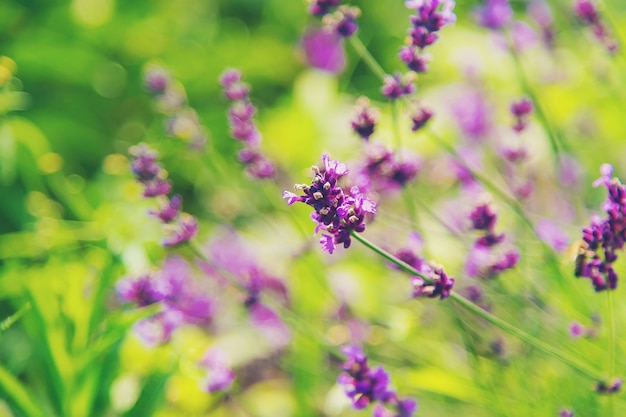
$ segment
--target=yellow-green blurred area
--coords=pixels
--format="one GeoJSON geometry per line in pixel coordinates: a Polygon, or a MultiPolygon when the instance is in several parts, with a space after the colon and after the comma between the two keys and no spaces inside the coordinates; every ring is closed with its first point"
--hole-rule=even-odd
{"type": "MultiPolygon", "coordinates": [[[[626,415],[626,402],[594,394],[592,382],[562,363],[493,328],[455,304],[433,299],[412,300],[409,278],[357,243],[331,256],[322,253],[306,206],[287,207],[280,193],[310,179],[310,168],[324,151],[349,165],[361,157],[362,142],[349,128],[355,98],[366,94],[382,112],[375,139],[395,147],[393,109],[380,92],[380,81],[346,41],[347,65],[340,75],[308,68],[300,40],[307,27],[319,25],[303,0],[0,0],[0,417],[173,416],[365,416],[373,410],[354,411],[337,379],[343,358],[339,349],[360,331],[372,366],[384,365],[399,396],[418,398],[420,416],[557,416],[561,408],[576,410],[576,416],[626,415]],[[163,228],[147,212],[156,206],[144,198],[129,169],[129,147],[143,141],[156,148],[186,211],[200,218],[199,244],[228,228],[239,230],[263,268],[285,280],[291,301],[282,318],[291,330],[290,344],[276,352],[241,315],[228,311],[211,332],[188,326],[178,329],[166,345],[147,348],[132,331],[133,323],[156,311],[131,309],[117,301],[114,286],[121,276],[157,269],[169,252],[161,246],[163,228]],[[217,80],[226,68],[239,68],[250,85],[264,152],[280,167],[276,183],[251,181],[236,157],[241,145],[229,137],[226,103],[217,80]],[[208,135],[210,154],[164,132],[165,119],[144,87],[144,69],[150,62],[165,66],[182,86],[208,135]],[[216,345],[230,352],[236,376],[232,395],[210,394],[201,388],[203,376],[197,365],[205,350],[216,345]]],[[[491,312],[584,362],[606,377],[609,337],[606,294],[596,294],[586,280],[575,280],[572,272],[577,240],[591,213],[599,213],[605,190],[591,188],[601,163],[613,163],[616,175],[626,179],[626,112],[626,47],[611,57],[588,30],[573,18],[570,0],[548,0],[554,14],[555,48],[549,52],[538,43],[519,54],[520,66],[495,35],[475,24],[472,9],[481,2],[458,0],[456,25],[445,27],[433,49],[429,72],[417,78],[419,100],[436,112],[429,128],[447,143],[458,144],[460,135],[451,108],[462,103],[464,90],[480,91],[490,106],[490,117],[504,140],[511,140],[509,104],[532,89],[554,134],[561,138],[561,153],[579,161],[581,181],[572,189],[555,182],[557,168],[540,115],[533,116],[523,139],[533,153],[527,169],[535,175],[538,192],[528,212],[532,220],[551,217],[566,231],[572,250],[551,254],[505,202],[493,196],[499,215],[498,231],[514,235],[521,252],[521,265],[494,281],[482,282],[491,312]],[[574,320],[597,332],[574,341],[567,330],[574,320]],[[556,192],[574,208],[563,218],[556,192]]],[[[424,255],[444,266],[462,289],[470,284],[463,277],[464,261],[475,235],[453,235],[437,218],[445,215],[441,202],[459,191],[444,151],[428,133],[411,133],[406,101],[398,105],[403,146],[424,158],[423,171],[409,189],[417,203],[417,223],[425,243],[424,255]]],[[[409,13],[402,1],[362,0],[359,37],[388,73],[405,68],[396,56],[407,35],[409,13]]],[[[401,195],[383,198],[366,236],[390,252],[403,246],[413,225],[401,195]]],[[[620,333],[626,318],[622,284],[614,294],[617,376],[626,376],[626,339],[620,333]]],[[[619,42],[626,41],[626,2],[605,0],[600,11],[619,42]]],[[[506,186],[498,161],[484,166],[485,174],[500,186],[506,186]]],[[[512,1],[517,19],[526,20],[526,1],[512,1]]],[[[183,247],[176,253],[191,260],[193,253],[183,247]]],[[[240,302],[233,288],[223,299],[240,302]]],[[[195,279],[208,279],[200,268],[194,268],[195,279]]],[[[615,270],[626,274],[621,258],[615,270]]]]}

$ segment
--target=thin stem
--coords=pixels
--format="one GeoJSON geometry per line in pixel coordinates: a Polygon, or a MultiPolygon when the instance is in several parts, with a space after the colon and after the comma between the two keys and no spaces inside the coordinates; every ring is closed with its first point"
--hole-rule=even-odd
{"type": "Polygon", "coordinates": [[[0,322],[0,335],[7,330],[24,315],[31,309],[31,303],[27,302],[15,313],[7,318],[0,322]]]}
{"type": "MultiPolygon", "coordinates": [[[[575,358],[563,353],[558,349],[534,337],[513,325],[497,317],[455,292],[451,292],[449,298],[454,302],[493,325],[550,356],[556,358],[584,376],[597,381],[602,380],[597,372],[584,363],[575,358]]],[[[412,275],[418,276],[429,284],[433,284],[433,280],[418,271],[414,268],[383,249],[374,244],[359,234],[352,232],[353,237],[367,247],[384,258],[393,263],[402,270],[412,275]]]]}
{"type": "Polygon", "coordinates": [[[375,75],[383,82],[387,74],[383,68],[373,56],[359,38],[355,34],[348,39],[350,43],[357,53],[375,75]]]}

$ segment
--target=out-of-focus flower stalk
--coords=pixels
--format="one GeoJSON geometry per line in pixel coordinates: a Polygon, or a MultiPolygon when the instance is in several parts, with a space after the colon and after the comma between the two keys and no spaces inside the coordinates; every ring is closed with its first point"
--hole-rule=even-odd
{"type": "MultiPolygon", "coordinates": [[[[455,302],[465,309],[485,320],[500,329],[541,351],[559,360],[586,377],[598,381],[602,381],[601,377],[597,371],[591,368],[585,363],[534,337],[515,326],[486,311],[481,307],[475,304],[454,291],[450,291],[449,299],[455,302]]],[[[383,249],[374,244],[358,233],[352,233],[352,237],[377,254],[394,264],[402,270],[414,276],[418,276],[429,284],[434,284],[434,281],[414,268],[383,249]]]]}

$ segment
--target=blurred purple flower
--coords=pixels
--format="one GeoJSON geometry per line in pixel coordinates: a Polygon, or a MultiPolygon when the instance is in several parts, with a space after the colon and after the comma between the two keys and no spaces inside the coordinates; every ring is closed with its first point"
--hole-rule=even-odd
{"type": "Polygon", "coordinates": [[[400,400],[395,393],[389,387],[390,380],[389,375],[382,367],[372,369],[368,366],[367,359],[360,348],[353,346],[343,346],[342,353],[346,356],[346,360],[342,365],[343,373],[338,376],[338,383],[344,386],[346,394],[352,401],[353,407],[358,410],[366,408],[370,403],[379,402],[374,411],[375,416],[411,417],[417,409],[417,402],[413,399],[400,400]],[[388,414],[388,406],[396,410],[396,414],[388,414]]]}
{"type": "Polygon", "coordinates": [[[479,90],[467,89],[460,92],[452,104],[452,112],[460,129],[465,136],[474,141],[479,141],[488,135],[492,127],[490,116],[492,110],[479,90]]]}
{"type": "Polygon", "coordinates": [[[569,332],[572,338],[576,339],[582,337],[585,332],[585,327],[581,324],[577,322],[573,322],[570,326],[569,328],[569,332]]]}
{"type": "Polygon", "coordinates": [[[477,7],[474,11],[475,16],[477,21],[480,25],[493,30],[498,30],[507,25],[511,20],[513,16],[513,11],[510,6],[508,0],[485,0],[485,3],[481,6],[477,7]]]}
{"type": "Polygon", "coordinates": [[[403,76],[400,72],[397,72],[392,75],[385,76],[382,89],[381,87],[382,92],[389,100],[394,100],[406,95],[409,95],[415,92],[416,88],[413,82],[414,78],[414,74],[410,73],[403,76]]]}
{"type": "Polygon", "coordinates": [[[187,213],[181,213],[176,222],[170,228],[170,232],[163,242],[164,246],[169,247],[177,246],[187,242],[193,238],[198,233],[198,222],[195,217],[187,213]]]}
{"type": "Polygon", "coordinates": [[[559,228],[555,222],[548,219],[541,219],[536,223],[535,228],[538,237],[543,241],[549,244],[556,252],[561,252],[568,248],[570,240],[565,232],[559,228]]]}
{"type": "Polygon", "coordinates": [[[574,412],[566,409],[562,409],[559,413],[559,417],[574,417],[574,412]]]}
{"type": "Polygon", "coordinates": [[[523,51],[532,47],[539,41],[539,37],[533,28],[523,21],[514,21],[511,26],[511,37],[513,45],[516,51],[523,51]]]}
{"type": "Polygon", "coordinates": [[[202,382],[201,387],[204,390],[210,393],[221,392],[225,392],[229,391],[235,378],[235,374],[228,364],[227,356],[222,350],[215,348],[210,348],[205,353],[200,363],[201,366],[206,369],[207,374],[202,382]]]}
{"type": "Polygon", "coordinates": [[[527,12],[529,16],[541,29],[542,39],[546,47],[550,49],[554,48],[554,42],[555,30],[553,26],[554,19],[551,11],[547,4],[544,0],[532,0],[527,7],[527,12]]]}
{"type": "Polygon", "coordinates": [[[302,37],[300,44],[305,56],[307,62],[311,67],[319,69],[335,74],[341,73],[345,67],[346,63],[345,49],[341,37],[325,29],[308,29],[302,37]]]}
{"type": "Polygon", "coordinates": [[[371,108],[369,99],[363,96],[358,98],[354,110],[354,115],[351,120],[352,129],[362,138],[367,141],[373,133],[380,114],[379,110],[375,108],[371,108]]]}
{"type": "Polygon", "coordinates": [[[323,17],[322,22],[325,28],[338,36],[346,38],[350,37],[358,30],[358,26],[356,22],[357,18],[359,17],[361,12],[358,7],[348,6],[340,6],[337,10],[332,13],[327,14],[323,17]]]}
{"type": "Polygon", "coordinates": [[[136,277],[125,276],[116,283],[115,289],[119,299],[125,302],[133,303],[139,307],[144,307],[162,301],[165,297],[165,289],[160,280],[156,279],[152,274],[147,274],[136,277]]]}
{"type": "Polygon", "coordinates": [[[419,73],[427,72],[428,68],[428,64],[431,59],[430,55],[423,53],[419,48],[412,46],[405,46],[400,49],[399,55],[399,59],[404,62],[407,66],[409,70],[419,73]]]}
{"type": "Polygon", "coordinates": [[[442,300],[449,297],[455,282],[454,278],[450,278],[443,270],[442,268],[438,267],[439,268],[434,268],[432,274],[428,274],[432,281],[432,284],[427,282],[420,277],[416,276],[411,279],[411,283],[414,289],[413,294],[413,298],[426,297],[433,298],[438,297],[442,300]]]}
{"type": "Polygon", "coordinates": [[[309,8],[309,12],[313,15],[317,16],[321,16],[329,12],[341,4],[341,0],[309,0],[310,4],[309,8]]]}

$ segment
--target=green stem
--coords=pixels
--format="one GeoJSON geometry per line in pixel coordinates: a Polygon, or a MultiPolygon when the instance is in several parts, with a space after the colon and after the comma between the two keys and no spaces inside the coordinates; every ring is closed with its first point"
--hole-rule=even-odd
{"type": "MultiPolygon", "coordinates": [[[[559,360],[584,376],[596,381],[602,380],[597,372],[584,363],[575,358],[563,353],[558,349],[534,337],[513,325],[493,315],[465,298],[456,292],[450,292],[450,299],[457,304],[500,329],[541,351],[559,360]]],[[[402,270],[414,276],[418,276],[424,280],[427,284],[433,284],[433,280],[421,273],[411,266],[397,258],[393,255],[369,241],[357,233],[353,232],[351,234],[354,238],[373,251],[387,260],[393,263],[402,270]]]]}
{"type": "Polygon", "coordinates": [[[348,39],[350,43],[357,53],[375,75],[383,82],[387,74],[383,68],[378,62],[372,55],[367,48],[357,36],[355,34],[348,39]]]}
{"type": "Polygon", "coordinates": [[[7,330],[24,315],[32,308],[30,302],[25,303],[17,312],[0,322],[0,335],[7,330]]]}

